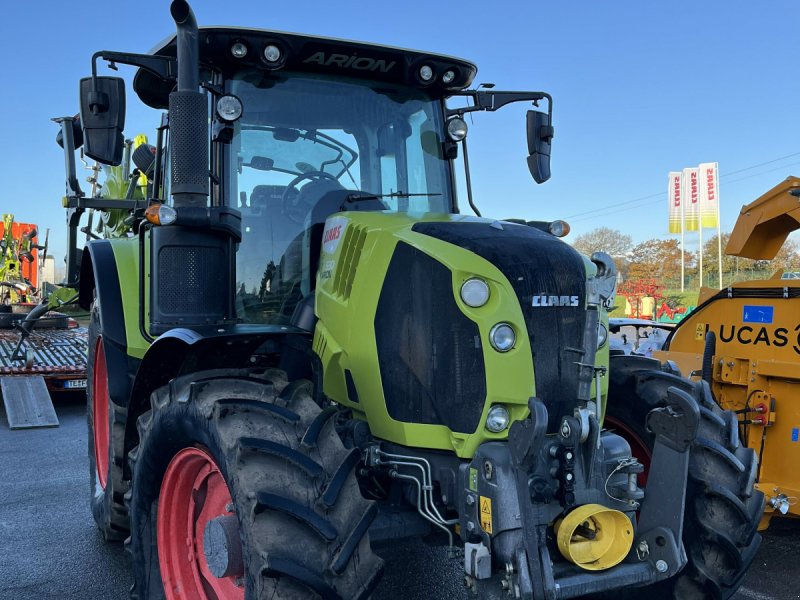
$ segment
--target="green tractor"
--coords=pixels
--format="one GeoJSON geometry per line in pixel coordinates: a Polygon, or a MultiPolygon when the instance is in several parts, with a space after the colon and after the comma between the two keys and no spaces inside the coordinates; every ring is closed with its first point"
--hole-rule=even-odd
{"type": "Polygon", "coordinates": [[[80,116],[58,119],[67,160],[68,273],[82,306],[91,310],[88,407],[91,508],[107,540],[129,539],[135,579],[133,599],[362,599],[373,594],[384,566],[373,547],[412,535],[445,545],[463,564],[467,587],[479,597],[550,600],[606,593],[661,598],[728,598],[735,592],[758,546],[757,524],[764,498],[753,490],[755,455],[739,446],[735,416],[716,407],[706,386],[680,379],[669,365],[617,356],[621,376],[610,378],[606,310],[613,300],[616,276],[612,260],[601,252],[585,259],[558,238],[567,231],[564,222],[494,220],[458,213],[454,168],[461,154],[468,175],[465,114],[527,101],[528,166],[537,183],[549,178],[552,102],[546,93],[470,89],[477,67],[463,59],[390,47],[247,28],[199,28],[187,2],[174,0],[170,8],[178,33],[147,55],[105,51],[94,54],[92,76],[80,81],[80,116]],[[123,79],[97,75],[97,60],[138,67],[133,86],[139,100],[163,113],[154,146],[142,144],[133,153],[132,187],[147,177],[146,200],[86,198],[75,179],[75,150],[110,166],[122,162],[125,100],[123,79]],[[640,401],[658,396],[646,423],[655,440],[646,484],[627,440],[602,426],[606,403],[640,401]],[[77,246],[78,223],[86,210],[127,210],[130,234],[77,246]]]}

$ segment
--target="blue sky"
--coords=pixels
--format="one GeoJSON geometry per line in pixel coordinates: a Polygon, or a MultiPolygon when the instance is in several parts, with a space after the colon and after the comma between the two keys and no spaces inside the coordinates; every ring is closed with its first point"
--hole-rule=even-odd
{"type": "MultiPolygon", "coordinates": [[[[474,116],[469,139],[475,198],[484,215],[536,219],[568,218],[576,235],[602,225],[617,228],[639,240],[667,236],[666,173],[709,161],[720,162],[723,231],[731,228],[741,207],[789,175],[800,174],[798,44],[794,26],[800,19],[800,1],[755,2],[717,0],[705,2],[588,1],[444,2],[409,0],[394,3],[358,0],[293,3],[197,0],[192,4],[201,25],[237,25],[302,32],[403,46],[459,56],[478,63],[478,82],[494,82],[498,89],[545,90],[555,97],[552,180],[538,187],[526,172],[523,106],[510,106],[497,113],[474,116]]],[[[100,49],[145,52],[174,31],[166,0],[108,1],[103,4],[47,0],[8,4],[0,22],[0,42],[5,88],[0,99],[4,133],[0,156],[6,190],[1,212],[14,212],[18,219],[51,228],[51,248],[59,261],[65,244],[64,214],[59,201],[64,192],[63,156],[53,141],[58,127],[48,119],[77,112],[78,78],[89,75],[91,53],[100,49]]],[[[143,131],[152,135],[159,117],[129,94],[128,136],[143,131]]]]}

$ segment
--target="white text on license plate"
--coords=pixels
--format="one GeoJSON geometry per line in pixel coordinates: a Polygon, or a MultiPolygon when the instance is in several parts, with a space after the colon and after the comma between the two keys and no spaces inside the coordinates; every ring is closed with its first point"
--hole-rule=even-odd
{"type": "Polygon", "coordinates": [[[64,388],[66,389],[87,388],[87,380],[83,379],[81,380],[69,380],[65,381],[64,388]]]}

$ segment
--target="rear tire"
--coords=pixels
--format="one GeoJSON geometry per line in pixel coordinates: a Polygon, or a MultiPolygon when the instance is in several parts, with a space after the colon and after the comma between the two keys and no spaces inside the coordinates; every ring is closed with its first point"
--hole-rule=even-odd
{"type": "Polygon", "coordinates": [[[361,496],[354,470],[361,457],[358,450],[346,450],[335,430],[332,410],[321,411],[311,398],[311,384],[305,381],[288,382],[284,372],[272,369],[260,374],[244,370],[207,371],[179,378],[151,394],[151,408],[137,422],[141,442],[129,455],[133,478],[130,497],[131,539],[135,582],[132,597],[150,600],[233,598],[281,600],[315,598],[353,600],[368,598],[379,579],[383,562],[372,553],[367,530],[376,513],[376,505],[361,496]],[[244,567],[223,578],[213,576],[202,547],[209,522],[236,514],[238,534],[232,547],[241,547],[244,567]],[[181,487],[173,485],[182,466],[205,458],[207,471],[220,473],[186,500],[197,505],[194,521],[180,529],[180,520],[171,519],[172,508],[181,506],[181,487]],[[205,498],[226,496],[232,499],[226,510],[205,507],[205,498]]]}
{"type": "Polygon", "coordinates": [[[88,364],[90,369],[87,380],[87,411],[90,502],[94,519],[106,541],[121,541],[127,537],[129,526],[127,509],[124,503],[124,495],[128,488],[123,476],[124,450],[125,410],[111,402],[108,392],[108,375],[103,347],[103,338],[99,315],[99,309],[96,305],[92,308],[88,334],[88,364]]]}
{"type": "MultiPolygon", "coordinates": [[[[645,429],[646,418],[650,410],[667,405],[666,391],[670,387],[676,387],[687,392],[697,400],[702,415],[698,435],[690,451],[683,536],[688,563],[682,572],[668,581],[646,588],[646,595],[651,600],[727,600],[736,592],[759,547],[761,538],[756,531],[764,508],[763,493],[753,490],[758,462],[754,451],[739,444],[736,414],[721,409],[714,400],[707,383],[690,381],[670,372],[655,359],[632,356],[613,356],[610,368],[611,376],[605,426],[629,440],[636,456],[638,445],[651,454],[654,446],[654,435],[645,429]]],[[[649,466],[649,456],[637,456],[641,461],[649,466]]]]}

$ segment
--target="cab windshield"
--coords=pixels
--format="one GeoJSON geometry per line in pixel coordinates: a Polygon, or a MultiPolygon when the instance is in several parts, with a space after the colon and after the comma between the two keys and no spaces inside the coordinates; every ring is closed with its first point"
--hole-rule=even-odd
{"type": "Polygon", "coordinates": [[[299,302],[312,291],[316,257],[310,257],[311,213],[327,194],[336,190],[343,199],[349,190],[356,196],[370,196],[388,211],[417,213],[454,211],[450,163],[442,156],[443,124],[441,100],[431,99],[419,90],[387,84],[295,73],[276,80],[275,75],[252,70],[228,82],[228,92],[241,98],[244,108],[242,119],[236,122],[233,140],[227,147],[227,196],[242,213],[242,240],[237,255],[237,301],[240,317],[248,322],[288,323],[299,302]]]}

